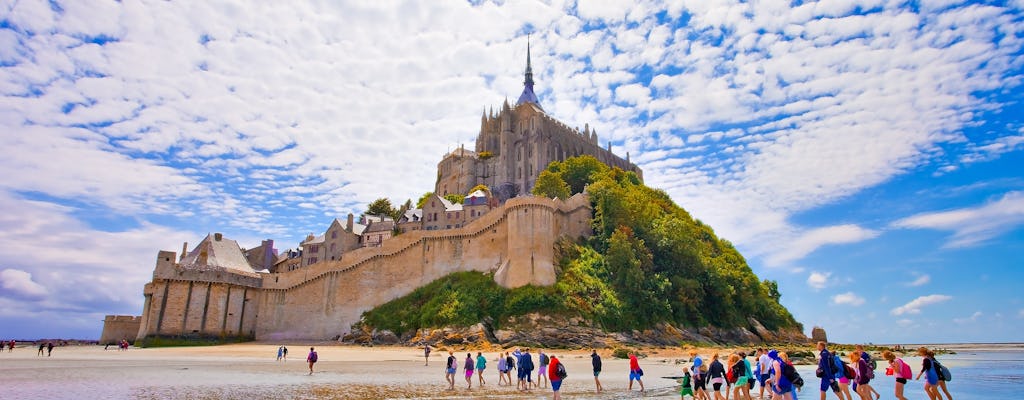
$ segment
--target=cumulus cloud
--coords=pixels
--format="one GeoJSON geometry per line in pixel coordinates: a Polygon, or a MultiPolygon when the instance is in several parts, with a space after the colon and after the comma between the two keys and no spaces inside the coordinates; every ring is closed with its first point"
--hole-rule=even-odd
{"type": "Polygon", "coordinates": [[[906,314],[920,314],[922,308],[931,305],[947,301],[952,299],[952,296],[935,294],[931,295],[921,296],[901,306],[895,308],[891,310],[891,315],[898,316],[906,314]]]}
{"type": "Polygon", "coordinates": [[[830,272],[825,273],[814,271],[809,275],[807,279],[807,283],[812,289],[816,290],[820,290],[824,288],[829,284],[830,272]]]}
{"type": "Polygon", "coordinates": [[[25,271],[14,269],[5,269],[0,272],[0,285],[4,290],[6,297],[34,300],[42,298],[48,294],[46,288],[33,280],[31,274],[25,271]]]}
{"type": "Polygon", "coordinates": [[[860,306],[865,303],[865,299],[859,296],[852,292],[847,292],[845,293],[839,294],[832,296],[831,300],[833,304],[842,305],[860,306]]]}
{"type": "Polygon", "coordinates": [[[952,237],[946,242],[945,247],[952,248],[967,247],[980,244],[1002,233],[1024,224],[1024,192],[1012,191],[999,198],[979,206],[946,211],[922,213],[895,221],[892,225],[897,228],[914,229],[930,229],[948,231],[952,231],[952,237]]]}

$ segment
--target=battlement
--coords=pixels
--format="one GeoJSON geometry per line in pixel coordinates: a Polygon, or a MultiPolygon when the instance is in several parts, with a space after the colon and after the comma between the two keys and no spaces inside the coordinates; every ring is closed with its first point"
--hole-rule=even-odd
{"type": "Polygon", "coordinates": [[[134,323],[140,322],[142,318],[141,316],[119,315],[106,315],[103,322],[136,322],[134,323]]]}

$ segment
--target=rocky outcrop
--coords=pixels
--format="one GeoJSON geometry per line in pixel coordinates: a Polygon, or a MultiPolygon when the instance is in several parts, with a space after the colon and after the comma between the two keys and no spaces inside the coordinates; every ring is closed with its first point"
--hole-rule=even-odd
{"type": "Polygon", "coordinates": [[[663,323],[642,331],[636,330],[629,332],[606,332],[588,321],[578,317],[569,318],[532,313],[527,315],[511,318],[497,329],[491,328],[495,325],[490,320],[465,328],[422,329],[406,333],[400,338],[390,331],[376,331],[363,327],[353,327],[352,332],[342,338],[343,342],[359,344],[392,344],[399,343],[411,346],[422,346],[427,344],[438,347],[453,346],[489,347],[528,346],[548,348],[609,348],[623,345],[636,346],[678,346],[685,343],[705,345],[731,345],[782,344],[786,343],[803,344],[809,340],[797,329],[769,330],[753,317],[748,319],[749,327],[721,328],[713,327],[683,328],[663,323]]]}
{"type": "Polygon", "coordinates": [[[821,341],[822,342],[828,342],[827,337],[826,331],[821,327],[815,326],[812,330],[812,335],[811,340],[815,342],[821,341]]]}

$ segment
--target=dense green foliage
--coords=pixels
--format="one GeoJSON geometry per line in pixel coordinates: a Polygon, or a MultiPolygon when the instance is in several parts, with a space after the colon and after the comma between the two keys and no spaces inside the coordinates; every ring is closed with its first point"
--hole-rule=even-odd
{"type": "Polygon", "coordinates": [[[754,317],[769,329],[800,327],[792,316],[780,303],[777,282],[759,280],[732,244],[717,237],[710,227],[693,218],[664,192],[644,186],[636,174],[606,166],[592,157],[584,156],[551,163],[537,181],[545,186],[538,195],[563,198],[587,190],[594,208],[593,236],[584,243],[559,242],[560,260],[558,282],[550,288],[525,287],[507,291],[495,284],[491,276],[469,272],[453,274],[364,314],[364,322],[374,327],[389,329],[397,333],[423,327],[466,326],[478,323],[488,317],[499,324],[508,317],[538,311],[582,316],[609,330],[616,331],[646,328],[661,322],[694,327],[709,326],[728,327],[747,326],[747,317],[754,317]]]}
{"type": "Polygon", "coordinates": [[[567,183],[560,178],[557,174],[547,170],[543,170],[540,174],[532,191],[533,195],[544,197],[553,198],[565,199],[569,197],[570,189],[567,183]]]}
{"type": "Polygon", "coordinates": [[[363,317],[363,323],[379,329],[387,329],[400,335],[406,331],[429,327],[454,326],[468,326],[476,324],[488,317],[497,323],[509,316],[520,315],[536,311],[555,311],[561,306],[554,288],[542,288],[527,286],[510,290],[498,286],[494,281],[492,275],[475,272],[458,272],[444,277],[418,289],[408,295],[385,304],[365,313],[363,317]]]}
{"type": "Polygon", "coordinates": [[[443,196],[443,197],[450,202],[454,204],[463,204],[466,195],[462,194],[455,193],[451,193],[449,194],[443,196]]]}
{"type": "Polygon", "coordinates": [[[398,213],[398,209],[394,208],[390,200],[386,198],[379,198],[369,204],[366,214],[370,215],[395,218],[398,213]]]}
{"type": "Polygon", "coordinates": [[[418,199],[416,204],[416,208],[421,209],[423,209],[427,201],[433,196],[433,192],[426,192],[418,199]]]}

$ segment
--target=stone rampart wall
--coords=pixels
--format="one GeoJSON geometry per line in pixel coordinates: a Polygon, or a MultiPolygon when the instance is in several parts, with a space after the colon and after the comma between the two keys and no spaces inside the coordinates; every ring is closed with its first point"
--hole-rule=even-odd
{"type": "Polygon", "coordinates": [[[138,337],[157,335],[169,336],[188,335],[223,336],[255,335],[258,340],[297,339],[330,339],[346,333],[365,311],[406,294],[448,274],[463,271],[495,272],[498,283],[511,288],[527,284],[545,285],[554,284],[554,243],[562,235],[573,237],[590,236],[591,206],[586,195],[578,195],[564,201],[533,197],[514,198],[462,228],[437,231],[412,231],[385,241],[381,247],[359,249],[346,253],[340,260],[319,263],[297,270],[257,277],[220,271],[184,270],[167,262],[175,256],[169,252],[160,252],[153,282],[145,288],[146,304],[138,337]]]}
{"type": "Polygon", "coordinates": [[[112,315],[107,315],[104,320],[104,324],[99,343],[102,344],[116,343],[123,339],[134,341],[140,328],[142,317],[138,316],[112,315]]]}

